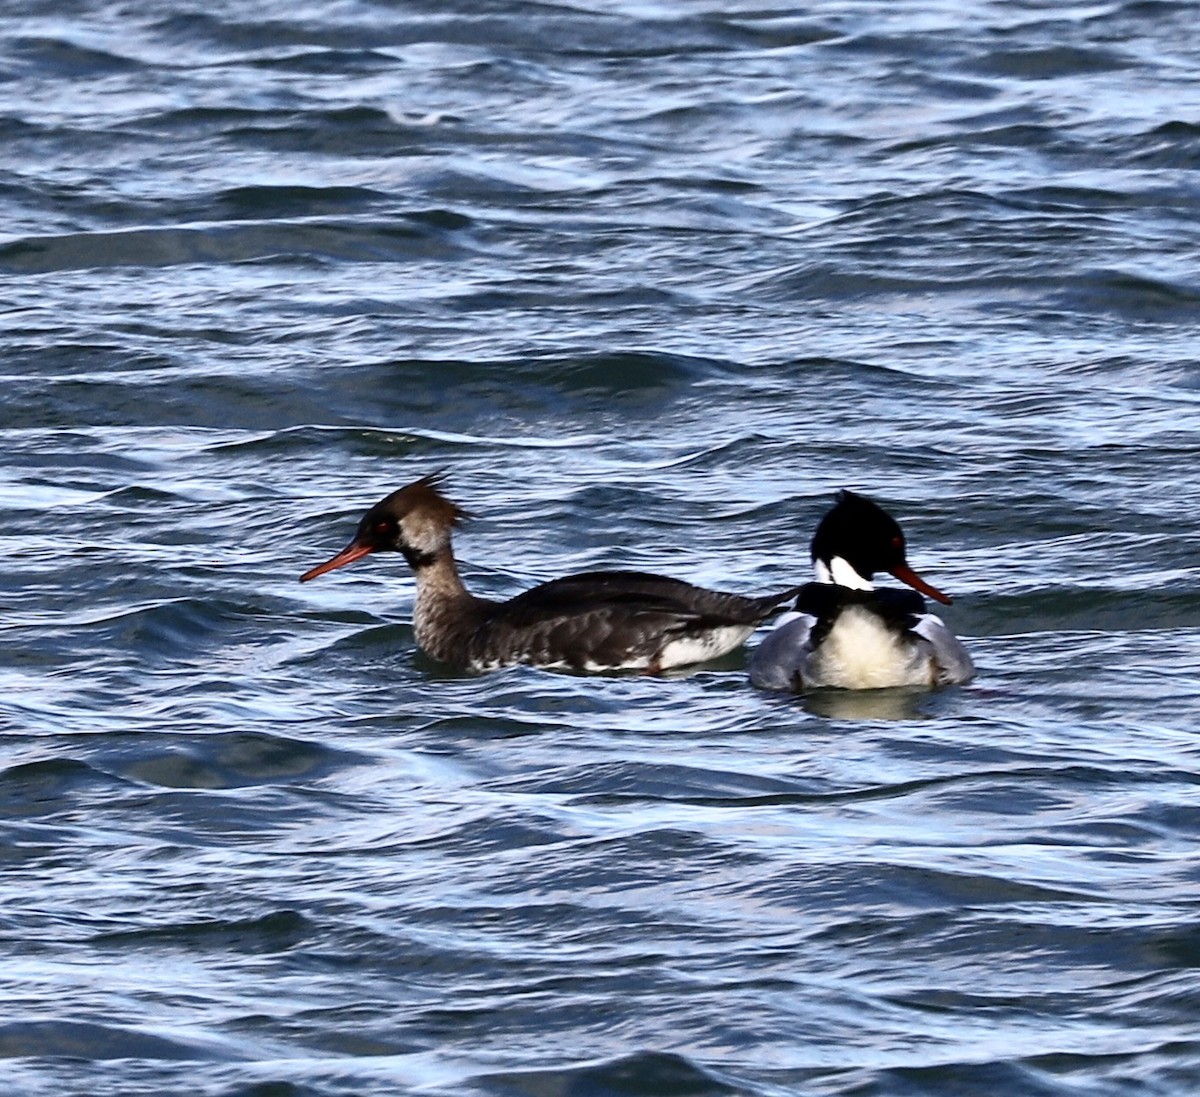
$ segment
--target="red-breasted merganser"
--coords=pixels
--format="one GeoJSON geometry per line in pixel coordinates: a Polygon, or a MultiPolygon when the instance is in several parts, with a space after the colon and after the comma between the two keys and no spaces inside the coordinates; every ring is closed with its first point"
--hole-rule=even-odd
{"type": "Polygon", "coordinates": [[[413,628],[418,646],[436,660],[458,668],[485,671],[516,664],[590,672],[632,670],[653,673],[717,658],[737,648],[760,623],[794,599],[798,587],[772,596],[746,596],[710,591],[675,579],[632,571],[587,572],[544,583],[502,603],[469,594],[459,575],[451,545],[452,528],[468,515],[442,493],[445,478],[435,473],[390,494],[367,511],[347,548],[300,577],[305,582],[377,551],[400,551],[417,578],[413,628]]]}
{"type": "Polygon", "coordinates": [[[826,688],[863,689],[907,686],[928,688],[965,682],[975,675],[974,665],[964,646],[936,615],[927,612],[922,594],[947,605],[952,599],[917,575],[906,562],[904,535],[896,521],[872,501],[845,489],[819,524],[810,547],[816,580],[800,588],[794,612],[785,614],[755,650],[750,661],[751,682],[763,688],[798,691],[826,688]],[[877,572],[888,572],[915,590],[875,589],[871,580],[877,572]]]}

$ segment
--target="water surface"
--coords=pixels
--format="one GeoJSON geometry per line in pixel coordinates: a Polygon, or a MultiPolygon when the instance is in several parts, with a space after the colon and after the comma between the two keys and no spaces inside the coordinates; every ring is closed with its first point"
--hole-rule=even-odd
{"type": "Polygon", "coordinates": [[[301,3],[271,14],[236,0],[153,8],[80,0],[0,11],[0,347],[3,513],[0,805],[0,1074],[9,1093],[285,1095],[1002,1095],[1041,1097],[1191,1093],[1200,1074],[1196,702],[1200,687],[1198,308],[1200,105],[1195,7],[1172,2],[835,4],[301,3]],[[577,569],[635,566],[737,591],[779,589],[807,576],[810,532],[840,486],[867,492],[904,522],[913,565],[957,600],[946,612],[981,669],[971,686],[933,695],[771,696],[749,687],[743,654],[670,679],[569,677],[520,668],[481,678],[450,674],[413,650],[410,581],[400,558],[368,561],[301,588],[296,577],[345,543],[362,509],[393,488],[442,467],[474,519],[457,540],[468,583],[495,597],[577,569]]]}

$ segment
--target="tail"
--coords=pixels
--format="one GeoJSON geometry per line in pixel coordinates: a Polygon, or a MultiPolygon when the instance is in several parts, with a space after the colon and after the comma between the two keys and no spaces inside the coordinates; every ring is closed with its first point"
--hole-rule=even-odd
{"type": "Polygon", "coordinates": [[[795,586],[775,595],[760,596],[751,600],[757,608],[756,622],[760,623],[775,614],[793,608],[802,586],[795,586]]]}

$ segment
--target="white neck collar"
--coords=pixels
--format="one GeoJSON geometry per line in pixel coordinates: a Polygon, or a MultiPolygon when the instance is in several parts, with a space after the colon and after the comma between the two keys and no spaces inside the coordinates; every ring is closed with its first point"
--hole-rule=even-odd
{"type": "Polygon", "coordinates": [[[875,589],[872,583],[863,577],[842,557],[836,556],[827,562],[819,559],[814,560],[814,570],[816,581],[820,583],[830,583],[851,589],[866,591],[871,591],[875,589]]]}

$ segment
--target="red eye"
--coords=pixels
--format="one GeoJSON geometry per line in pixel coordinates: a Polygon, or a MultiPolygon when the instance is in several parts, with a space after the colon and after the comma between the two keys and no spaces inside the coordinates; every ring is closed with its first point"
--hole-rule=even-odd
{"type": "Polygon", "coordinates": [[[378,534],[385,535],[391,532],[391,523],[387,521],[380,521],[375,524],[374,530],[378,534]]]}
{"type": "Polygon", "coordinates": [[[893,547],[899,549],[903,549],[904,545],[904,539],[900,536],[895,536],[891,542],[893,547]]]}

